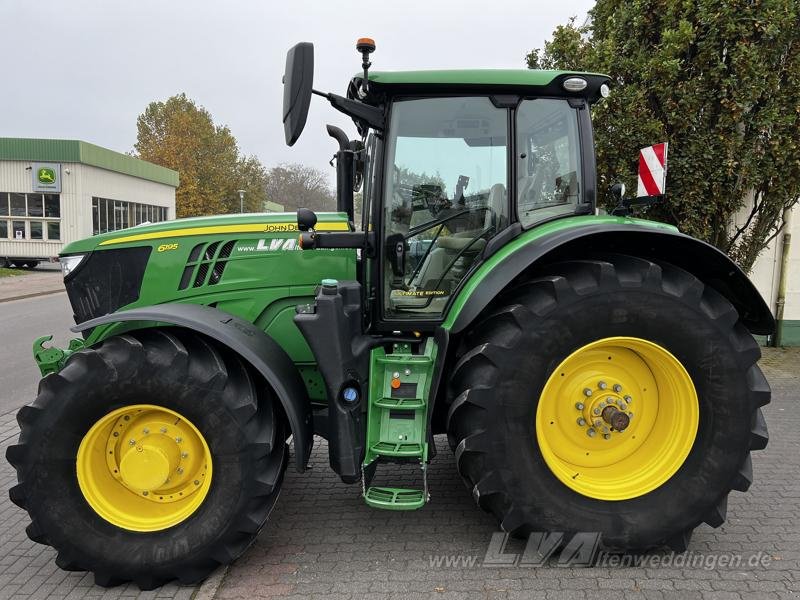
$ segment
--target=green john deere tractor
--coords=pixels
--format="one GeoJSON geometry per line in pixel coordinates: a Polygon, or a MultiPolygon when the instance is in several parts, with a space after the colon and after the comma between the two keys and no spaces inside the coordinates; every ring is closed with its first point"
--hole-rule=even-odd
{"type": "Polygon", "coordinates": [[[9,496],[30,514],[29,537],[56,548],[61,568],[92,571],[101,586],[131,580],[146,590],[171,579],[195,583],[244,552],[268,519],[289,461],[300,472],[306,470],[315,435],[326,439],[331,468],[375,509],[414,510],[437,498],[425,479],[435,434],[447,433],[458,470],[478,504],[507,532],[599,532],[610,550],[684,549],[695,526],[724,522],[728,493],[748,490],[752,477],[750,453],[768,443],[761,407],[771,399],[753,334],[769,334],[774,324],[770,311],[742,271],[718,250],[665,224],[631,218],[625,202],[611,215],[598,214],[590,107],[609,93],[609,78],[598,74],[527,70],[368,72],[374,42],[361,39],[362,69],[342,96],[312,90],[313,45],[301,42],[288,52],[283,117],[287,144],[293,145],[304,127],[312,93],[354,119],[358,140],[328,125],[336,142],[337,210],[329,213],[249,214],[186,219],[109,232],[67,246],[61,260],[80,338],[63,350],[35,341],[34,354],[44,376],[35,402],[19,410],[20,440],[6,452],[19,480],[9,496]],[[377,467],[390,482],[402,462],[419,466],[416,488],[372,486],[377,467]],[[356,222],[353,191],[360,190],[363,216],[356,222]]]}

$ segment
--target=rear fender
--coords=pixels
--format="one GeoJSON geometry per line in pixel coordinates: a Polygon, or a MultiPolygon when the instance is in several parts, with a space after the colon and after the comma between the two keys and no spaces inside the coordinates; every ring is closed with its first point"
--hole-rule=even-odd
{"type": "Polygon", "coordinates": [[[313,442],[312,412],[306,389],[296,367],[288,355],[272,338],[249,322],[215,308],[196,304],[172,303],[118,312],[84,322],[71,329],[75,332],[81,332],[102,325],[117,323],[144,321],[162,323],[186,328],[208,336],[235,352],[260,373],[275,392],[288,418],[297,451],[295,458],[298,472],[304,471],[308,462],[313,442]]]}
{"type": "Polygon", "coordinates": [[[585,258],[592,253],[623,253],[647,259],[668,262],[689,272],[725,297],[738,311],[741,322],[752,334],[767,335],[774,331],[775,323],[772,313],[758,291],[746,275],[729,257],[714,246],[679,232],[671,226],[641,220],[610,217],[577,217],[547,224],[525,232],[494,253],[472,276],[461,289],[443,326],[456,334],[467,328],[489,303],[515,279],[529,270],[548,263],[568,259],[585,258]]]}

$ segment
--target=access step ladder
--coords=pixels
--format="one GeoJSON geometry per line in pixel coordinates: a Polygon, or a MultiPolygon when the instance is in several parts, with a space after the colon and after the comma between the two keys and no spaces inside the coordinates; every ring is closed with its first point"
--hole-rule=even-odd
{"type": "Polygon", "coordinates": [[[413,346],[421,348],[421,352],[413,353],[411,344],[400,343],[394,344],[390,353],[386,353],[383,348],[373,349],[371,357],[371,371],[367,421],[367,449],[362,468],[362,492],[366,503],[371,507],[392,510],[413,510],[423,507],[429,499],[427,481],[428,439],[427,435],[428,403],[436,359],[437,348],[432,338],[413,346]],[[413,462],[420,465],[423,479],[423,489],[414,489],[368,486],[377,465],[398,462],[413,462]]]}

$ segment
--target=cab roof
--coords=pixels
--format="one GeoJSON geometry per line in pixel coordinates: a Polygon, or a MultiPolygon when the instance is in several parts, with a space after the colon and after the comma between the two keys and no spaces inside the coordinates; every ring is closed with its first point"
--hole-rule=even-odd
{"type": "MultiPolygon", "coordinates": [[[[602,74],[570,71],[519,69],[464,69],[458,70],[371,71],[369,75],[370,87],[376,94],[440,93],[449,92],[513,93],[523,95],[542,95],[586,98],[589,102],[596,102],[600,97],[600,86],[610,81],[609,77],[602,74]],[[588,85],[582,92],[569,92],[562,87],[562,82],[571,77],[581,77],[587,80],[588,85]]],[[[354,91],[363,78],[363,74],[357,74],[352,81],[350,90],[354,91]]]]}

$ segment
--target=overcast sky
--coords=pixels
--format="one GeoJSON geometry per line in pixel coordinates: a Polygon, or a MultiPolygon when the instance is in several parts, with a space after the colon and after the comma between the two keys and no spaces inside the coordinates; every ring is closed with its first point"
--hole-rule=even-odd
{"type": "Polygon", "coordinates": [[[301,162],[325,169],[333,183],[335,173],[327,164],[336,146],[324,131],[324,123],[338,124],[355,138],[353,123],[315,96],[304,133],[292,149],[285,145],[281,120],[282,80],[286,50],[299,40],[315,43],[315,89],[344,93],[349,78],[360,68],[360,58],[354,48],[357,37],[368,36],[376,39],[373,70],[440,68],[524,68],[524,55],[533,47],[540,47],[555,27],[575,15],[581,23],[593,0],[563,0],[559,2],[443,0],[356,1],[330,0],[259,1],[163,0],[1,0],[0,9],[3,57],[0,75],[0,137],[30,137],[80,139],[123,152],[131,151],[136,137],[136,118],[150,102],[183,92],[210,111],[216,123],[228,124],[244,153],[256,155],[268,168],[282,162],[301,162]]]}

